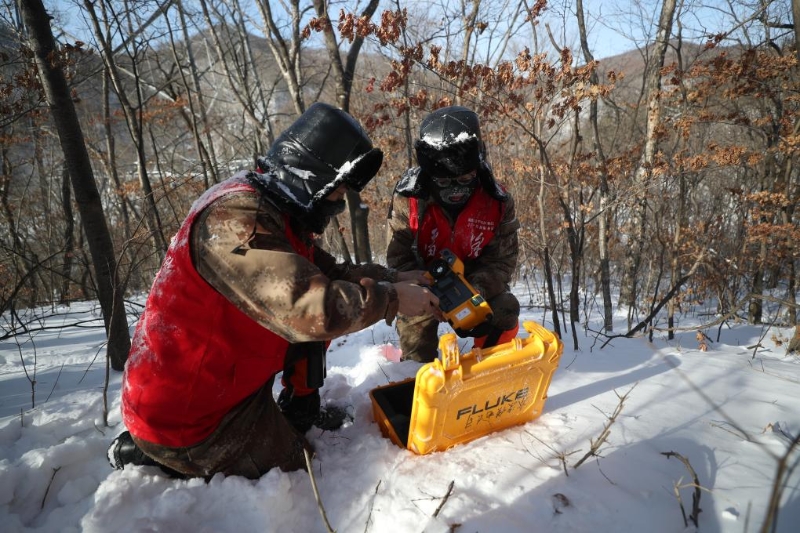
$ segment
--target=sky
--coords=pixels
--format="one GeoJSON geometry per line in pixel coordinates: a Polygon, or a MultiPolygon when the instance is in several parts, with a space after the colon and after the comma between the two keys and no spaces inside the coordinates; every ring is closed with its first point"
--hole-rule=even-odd
{"type": "MultiPolygon", "coordinates": [[[[374,388],[415,376],[422,364],[400,361],[396,330],[383,322],[333,341],[328,356],[328,377],[322,393],[324,401],[349,406],[354,418],[336,433],[312,429],[307,435],[317,450],[313,462],[314,479],[326,518],[335,532],[517,533],[552,532],[744,533],[762,531],[779,461],[800,429],[800,357],[784,353],[791,329],[730,322],[702,329],[709,337],[703,352],[692,327],[713,322],[713,308],[692,306],[678,321],[683,331],[673,340],[658,332],[651,343],[644,337],[609,341],[581,331],[578,351],[567,341],[540,417],[532,421],[493,433],[443,451],[418,456],[383,437],[374,419],[369,393],[374,388]],[[588,454],[606,427],[610,432],[595,455],[588,454]],[[694,474],[699,484],[699,513],[693,511],[694,474]]],[[[4,532],[191,532],[240,533],[252,531],[314,533],[327,531],[308,473],[273,470],[257,480],[217,475],[209,481],[170,479],[156,467],[130,467],[117,472],[108,465],[105,453],[112,439],[123,430],[119,409],[120,373],[110,372],[108,426],[103,425],[104,337],[97,304],[77,302],[71,306],[23,311],[31,331],[0,341],[0,529],[4,532]]],[[[800,520],[800,472],[795,468],[782,487],[776,532],[794,533],[800,520]]],[[[515,290],[524,306],[522,317],[550,327],[535,296],[519,285],[515,290]]],[[[10,316],[0,320],[0,335],[11,330],[10,316]]],[[[131,305],[130,324],[133,329],[140,307],[131,305]]],[[[599,330],[599,316],[589,316],[590,330],[599,330]]],[[[795,449],[787,464],[797,467],[800,450],[795,449]]],[[[614,326],[618,334],[626,329],[622,314],[614,326]]]]}
{"type": "MultiPolygon", "coordinates": [[[[497,0],[482,4],[482,21],[490,25],[490,31],[480,34],[478,61],[486,61],[485,54],[501,46],[507,26],[515,27],[515,35],[507,51],[512,56],[522,48],[550,50],[550,34],[559,46],[569,47],[580,57],[580,49],[575,0],[548,0],[547,7],[537,20],[536,36],[532,36],[530,24],[520,13],[520,2],[508,0],[497,0]]],[[[643,47],[654,40],[663,0],[582,0],[590,49],[595,59],[603,59],[643,47]]],[[[721,0],[687,1],[682,3],[680,32],[683,38],[695,42],[705,42],[710,34],[735,28],[758,7],[754,2],[751,6],[736,4],[734,16],[730,4],[721,0]]],[[[446,42],[443,37],[448,31],[455,32],[455,47],[460,47],[457,36],[461,31],[457,26],[462,2],[455,0],[400,0],[399,5],[409,11],[410,34],[415,35],[421,30],[424,42],[432,35],[438,35],[440,45],[446,42]]],[[[81,0],[44,0],[46,8],[56,15],[56,27],[65,29],[68,35],[66,41],[78,39],[94,43],[89,31],[90,25],[81,0]]],[[[254,0],[243,0],[240,4],[250,17],[253,34],[262,35],[262,18],[254,0]]],[[[776,2],[769,10],[770,19],[776,24],[790,23],[789,2],[776,2]]],[[[144,19],[148,18],[154,7],[164,3],[160,1],[141,5],[138,12],[144,19]]],[[[378,21],[380,12],[397,9],[394,1],[381,3],[373,20],[378,21]]],[[[338,16],[340,6],[346,9],[362,9],[363,3],[347,2],[335,8],[334,18],[338,16]]],[[[282,12],[281,4],[273,2],[275,16],[281,25],[287,18],[282,12]]],[[[187,1],[186,8],[199,12],[199,7],[187,1]]],[[[308,11],[305,16],[312,17],[314,11],[308,11]]],[[[735,31],[731,38],[741,37],[735,31]]],[[[674,26],[673,35],[679,30],[674,26]]],[[[197,30],[190,27],[190,34],[197,30]]],[[[316,46],[323,46],[317,39],[316,46]]]]}

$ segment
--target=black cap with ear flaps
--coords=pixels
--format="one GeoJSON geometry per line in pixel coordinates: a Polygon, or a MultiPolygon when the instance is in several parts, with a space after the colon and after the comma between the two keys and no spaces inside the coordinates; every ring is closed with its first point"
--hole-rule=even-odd
{"type": "Polygon", "coordinates": [[[478,168],[485,151],[481,137],[479,118],[476,113],[466,107],[458,106],[448,106],[434,111],[425,117],[420,127],[420,134],[415,146],[418,163],[424,172],[434,177],[454,177],[466,174],[478,168]]]}
{"type": "Polygon", "coordinates": [[[317,102],[309,107],[300,117],[281,134],[264,157],[258,159],[258,173],[253,173],[252,179],[267,198],[291,216],[302,219],[305,225],[316,233],[322,233],[330,215],[319,207],[321,202],[342,184],[353,190],[360,192],[379,171],[384,156],[381,150],[373,147],[367,134],[355,119],[344,111],[327,104],[317,102]]]}
{"type": "Polygon", "coordinates": [[[394,191],[403,197],[429,198],[432,185],[431,177],[457,177],[476,170],[481,185],[488,194],[499,201],[505,201],[508,195],[495,179],[493,171],[485,156],[485,146],[482,140],[478,115],[474,111],[462,106],[449,106],[435,110],[424,118],[420,127],[420,138],[416,141],[415,146],[419,167],[408,169],[397,183],[394,191]]]}

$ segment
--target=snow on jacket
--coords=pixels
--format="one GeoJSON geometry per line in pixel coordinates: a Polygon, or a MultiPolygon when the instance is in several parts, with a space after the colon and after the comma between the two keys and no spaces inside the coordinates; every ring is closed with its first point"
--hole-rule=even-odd
{"type": "Polygon", "coordinates": [[[423,268],[445,247],[450,248],[464,263],[466,279],[486,298],[490,299],[508,289],[517,266],[519,222],[516,217],[513,197],[496,182],[489,165],[483,161],[478,172],[481,184],[455,219],[431,199],[424,186],[426,176],[419,167],[408,170],[396,186],[389,218],[390,239],[387,249],[387,265],[401,271],[423,268]]]}
{"type": "Polygon", "coordinates": [[[398,307],[395,289],[388,283],[396,280],[396,271],[377,265],[343,265],[322,249],[314,246],[310,234],[297,234],[290,226],[288,217],[253,187],[250,172],[243,172],[209,190],[196,201],[171,244],[165,260],[153,284],[143,314],[137,326],[123,379],[122,410],[124,423],[134,436],[158,444],[175,447],[196,445],[213,432],[227,412],[281,371],[289,343],[327,340],[368,327],[382,318],[391,323],[398,307]],[[364,287],[357,282],[366,276],[380,282],[364,287]]]}

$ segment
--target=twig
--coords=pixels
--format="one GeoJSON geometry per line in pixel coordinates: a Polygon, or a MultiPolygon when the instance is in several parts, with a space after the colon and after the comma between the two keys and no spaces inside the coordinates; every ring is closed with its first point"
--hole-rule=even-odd
{"type": "Polygon", "coordinates": [[[667,302],[669,302],[688,279],[690,279],[700,264],[705,254],[705,251],[701,251],[694,264],[686,274],[676,282],[659,303],[652,308],[650,313],[646,318],[642,320],[632,329],[625,334],[608,336],[606,341],[601,347],[602,350],[612,339],[620,337],[625,337],[629,338],[634,336],[637,332],[645,328],[660,311],[667,302]]]}
{"type": "Polygon", "coordinates": [[[674,494],[679,504],[679,506],[682,516],[684,524],[684,527],[688,527],[688,521],[680,492],[680,487],[682,478],[675,483],[674,482],[673,488],[674,494]]]}
{"type": "Polygon", "coordinates": [[[383,367],[379,364],[378,363],[379,368],[383,374],[387,382],[387,383],[391,381],[383,367]]]}
{"type": "Polygon", "coordinates": [[[573,465],[573,469],[577,469],[582,464],[589,458],[598,455],[598,450],[607,439],[610,434],[610,429],[623,409],[624,403],[630,394],[636,386],[636,383],[629,391],[622,396],[615,392],[615,393],[619,399],[618,405],[613,413],[608,419],[607,423],[596,440],[590,439],[591,446],[589,451],[576,463],[573,465]]]}
{"type": "Polygon", "coordinates": [[[62,362],[62,364],[57,375],[50,392],[47,397],[44,401],[44,403],[47,403],[52,395],[57,385],[63,370],[65,363],[66,362],[62,362]]]}
{"type": "Polygon", "coordinates": [[[763,341],[767,334],[774,325],[780,310],[780,306],[775,314],[773,319],[766,329],[762,328],[762,334],[759,340],[753,348],[753,353],[751,358],[754,360],[757,354],[758,348],[763,347],[761,343],[763,341]]]}
{"type": "Polygon", "coordinates": [[[40,507],[40,509],[44,509],[44,508],[49,491],[52,484],[54,480],[55,476],[60,469],[62,467],[58,467],[53,469],[53,473],[49,482],[46,488],[40,507]]]}
{"type": "Polygon", "coordinates": [[[556,459],[558,459],[566,476],[569,476],[567,465],[567,458],[572,455],[579,452],[581,450],[575,450],[569,453],[565,452],[560,452],[528,431],[525,431],[534,439],[552,451],[556,459]]]}
{"type": "Polygon", "coordinates": [[[107,339],[100,344],[94,356],[90,362],[88,366],[84,371],[78,383],[80,384],[91,369],[91,368],[97,359],[103,348],[107,346],[108,341],[107,339]]]}
{"type": "MultiPolygon", "coordinates": [[[[653,331],[664,332],[697,331],[703,329],[707,329],[717,325],[723,326],[730,318],[738,318],[738,312],[749,300],[754,298],[781,304],[793,308],[800,308],[800,304],[790,302],[766,295],[762,295],[754,293],[749,293],[731,306],[730,311],[711,322],[703,324],[684,327],[677,327],[667,328],[653,327],[653,331]]],[[[607,339],[600,347],[601,350],[613,339],[622,337],[629,338],[642,329],[647,322],[654,315],[652,315],[639,323],[636,328],[624,334],[612,335],[607,335],[599,331],[589,330],[607,339]]],[[[665,303],[669,300],[664,299],[661,303],[665,303]]]]}
{"type": "Polygon", "coordinates": [[[740,433],[734,431],[725,427],[719,423],[713,422],[709,424],[714,427],[721,429],[730,433],[749,442],[753,442],[749,435],[741,429],[735,426],[732,427],[740,433]]]}
{"type": "Polygon", "coordinates": [[[449,498],[452,493],[454,486],[454,480],[450,482],[450,483],[446,494],[433,514],[434,518],[438,516],[441,510],[449,498]]]}
{"type": "Polygon", "coordinates": [[[774,478],[772,490],[769,501],[768,510],[763,524],[759,533],[775,533],[778,521],[778,513],[784,488],[798,464],[789,465],[789,459],[794,450],[800,446],[800,432],[794,439],[783,456],[779,459],[777,471],[774,478]]]}
{"type": "Polygon", "coordinates": [[[382,481],[383,480],[379,480],[376,486],[370,506],[369,512],[366,523],[364,532],[367,533],[371,521],[371,517],[373,509],[376,496],[382,481]]]}
{"type": "Polygon", "coordinates": [[[750,520],[752,508],[752,501],[748,501],[747,510],[745,516],[744,527],[743,531],[747,532],[749,529],[750,520]]]}
{"type": "Polygon", "coordinates": [[[70,328],[79,328],[98,329],[105,328],[102,319],[94,318],[82,320],[73,323],[50,326],[43,326],[31,329],[26,327],[27,324],[6,331],[0,336],[0,340],[5,340],[16,336],[22,333],[34,333],[52,330],[66,330],[70,328]],[[87,326],[84,324],[90,324],[87,326]]]}
{"type": "Polygon", "coordinates": [[[303,449],[307,467],[307,468],[313,492],[322,518],[329,533],[335,533],[335,530],[331,526],[328,520],[324,507],[323,507],[313,472],[313,468],[310,455],[307,449],[303,449]]]}
{"type": "Polygon", "coordinates": [[[611,485],[616,486],[616,483],[607,476],[599,465],[599,461],[598,464],[598,470],[603,476],[611,485]]]}
{"type": "MultiPolygon", "coordinates": [[[[688,459],[675,452],[661,452],[666,458],[674,457],[678,458],[685,466],[692,476],[694,491],[692,497],[692,512],[689,517],[696,528],[699,526],[699,515],[701,511],[699,504],[701,493],[700,483],[697,475],[690,463],[688,459]]],[[[684,518],[684,525],[688,527],[688,524],[682,501],[679,494],[680,482],[675,484],[675,490],[684,518]]]]}

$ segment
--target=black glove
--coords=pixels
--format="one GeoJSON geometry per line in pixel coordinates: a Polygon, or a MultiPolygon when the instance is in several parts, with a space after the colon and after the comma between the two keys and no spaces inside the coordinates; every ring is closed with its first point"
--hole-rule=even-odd
{"type": "Polygon", "coordinates": [[[312,394],[301,396],[293,395],[288,388],[284,388],[279,395],[277,403],[283,414],[292,425],[299,433],[304,434],[313,426],[326,430],[335,430],[340,428],[346,419],[351,418],[346,409],[333,405],[321,406],[319,391],[315,390],[312,394]]]}
{"type": "Polygon", "coordinates": [[[458,328],[454,328],[455,333],[460,337],[463,338],[471,337],[474,338],[482,337],[488,335],[493,328],[493,325],[488,320],[471,329],[466,330],[458,328]]]}
{"type": "Polygon", "coordinates": [[[290,389],[284,388],[279,395],[277,403],[283,414],[292,425],[299,433],[304,434],[311,428],[320,411],[320,396],[318,391],[314,391],[312,394],[301,396],[293,395],[290,389]]]}

